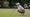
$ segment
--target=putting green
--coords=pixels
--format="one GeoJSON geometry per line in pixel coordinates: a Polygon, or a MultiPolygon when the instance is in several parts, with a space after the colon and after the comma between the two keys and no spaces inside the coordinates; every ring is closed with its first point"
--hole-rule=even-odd
{"type": "Polygon", "coordinates": [[[24,16],[20,16],[20,15],[17,11],[17,9],[0,9],[0,17],[30,17],[30,9],[25,9],[25,15],[24,16]]]}

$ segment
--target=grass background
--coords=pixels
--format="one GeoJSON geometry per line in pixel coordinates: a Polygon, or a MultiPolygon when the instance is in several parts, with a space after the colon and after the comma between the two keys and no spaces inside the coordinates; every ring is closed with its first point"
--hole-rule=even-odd
{"type": "Polygon", "coordinates": [[[20,15],[17,11],[17,9],[0,9],[0,17],[30,17],[30,9],[25,9],[25,15],[24,16],[20,16],[20,15]]]}

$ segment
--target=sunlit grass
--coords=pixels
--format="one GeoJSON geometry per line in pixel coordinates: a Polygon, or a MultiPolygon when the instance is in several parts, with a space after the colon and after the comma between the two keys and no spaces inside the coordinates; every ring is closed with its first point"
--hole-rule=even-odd
{"type": "Polygon", "coordinates": [[[20,15],[17,11],[17,9],[0,9],[0,17],[30,17],[30,9],[25,9],[25,15],[24,16],[20,16],[20,15]]]}

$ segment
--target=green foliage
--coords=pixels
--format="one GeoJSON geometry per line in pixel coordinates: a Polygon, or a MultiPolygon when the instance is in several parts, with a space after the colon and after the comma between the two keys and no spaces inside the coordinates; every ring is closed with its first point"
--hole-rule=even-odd
{"type": "Polygon", "coordinates": [[[25,4],[30,4],[27,2],[25,2],[25,4]]]}

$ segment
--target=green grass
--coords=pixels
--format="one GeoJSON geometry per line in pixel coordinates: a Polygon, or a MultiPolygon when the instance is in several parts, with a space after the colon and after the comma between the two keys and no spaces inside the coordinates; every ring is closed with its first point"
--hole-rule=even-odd
{"type": "Polygon", "coordinates": [[[17,9],[0,9],[0,17],[30,17],[30,9],[25,9],[25,11],[26,11],[24,16],[20,16],[20,15],[17,11],[17,9]]]}

